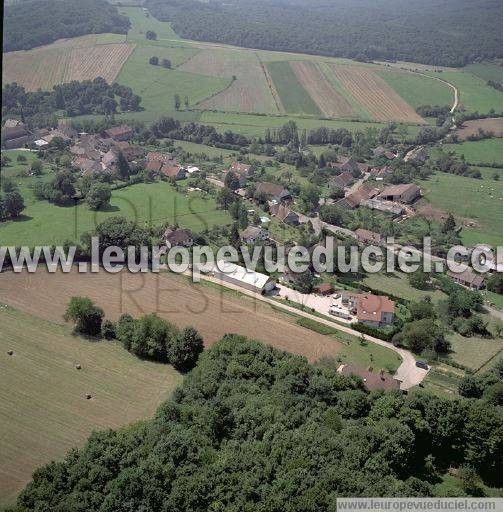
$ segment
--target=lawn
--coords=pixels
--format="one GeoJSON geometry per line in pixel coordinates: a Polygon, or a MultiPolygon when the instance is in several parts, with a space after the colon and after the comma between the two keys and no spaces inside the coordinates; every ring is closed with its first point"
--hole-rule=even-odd
{"type": "MultiPolygon", "coordinates": [[[[442,146],[443,149],[446,153],[451,151],[459,155],[464,155],[467,163],[474,165],[490,164],[495,163],[499,164],[503,166],[503,139],[496,138],[494,139],[486,139],[478,141],[467,141],[456,144],[446,144],[442,146]]],[[[503,179],[503,170],[498,170],[501,174],[501,179],[503,179]]],[[[498,171],[496,168],[493,173],[498,171]]]]}
{"type": "Polygon", "coordinates": [[[266,64],[280,98],[285,111],[290,114],[298,114],[311,115],[321,117],[322,114],[318,107],[298,80],[288,61],[279,61],[277,62],[270,62],[266,64]]]}
{"type": "Polygon", "coordinates": [[[418,301],[427,296],[430,296],[435,302],[446,297],[444,293],[438,290],[425,291],[416,289],[409,284],[407,275],[402,273],[397,272],[393,274],[378,273],[372,274],[367,274],[362,283],[370,288],[397,296],[407,300],[418,301]]]}
{"type": "Polygon", "coordinates": [[[386,82],[391,87],[408,103],[415,108],[422,105],[438,105],[442,106],[447,105],[452,106],[454,99],[454,95],[452,90],[448,85],[436,80],[416,74],[406,72],[394,71],[379,71],[378,73],[386,82]]]}
{"type": "Polygon", "coordinates": [[[431,76],[435,76],[451,83],[459,89],[460,93],[460,106],[464,107],[467,111],[477,111],[481,113],[487,113],[492,108],[499,112],[503,110],[503,94],[493,88],[486,85],[486,81],[466,71],[444,71],[440,73],[425,72],[431,76]]]}
{"type": "MultiPolygon", "coordinates": [[[[168,222],[172,224],[177,223],[181,226],[200,232],[206,228],[230,223],[230,217],[226,212],[217,209],[215,201],[208,196],[197,193],[184,194],[177,192],[168,182],[159,182],[148,184],[138,184],[113,191],[110,206],[104,211],[92,212],[85,203],[70,207],[57,206],[46,201],[37,201],[28,185],[33,182],[33,178],[16,178],[16,182],[20,183],[20,190],[25,200],[26,209],[18,220],[0,223],[0,238],[3,245],[26,245],[30,246],[60,243],[67,241],[78,241],[83,233],[93,230],[96,224],[111,216],[122,216],[135,221],[142,225],[155,225],[168,222]]],[[[15,167],[8,169],[8,175],[15,174],[15,167]]],[[[49,171],[43,178],[47,180],[50,176],[49,171]]]]}
{"type": "Polygon", "coordinates": [[[71,335],[69,327],[57,325],[2,305],[0,309],[0,425],[0,506],[13,503],[18,492],[26,485],[35,469],[55,459],[60,459],[72,448],[83,444],[92,431],[118,427],[152,417],[158,407],[181,381],[182,377],[170,366],[140,360],[129,353],[116,342],[93,342],[71,335]],[[15,352],[12,356],[7,355],[8,350],[15,352]],[[81,370],[76,369],[76,363],[81,365],[81,370]],[[92,395],[91,399],[85,399],[88,393],[92,395]]]}
{"type": "Polygon", "coordinates": [[[460,219],[469,219],[476,223],[476,227],[464,227],[461,233],[461,238],[465,246],[472,246],[478,243],[485,243],[497,246],[503,244],[503,232],[501,228],[503,224],[503,180],[496,181],[491,178],[496,169],[483,170],[483,179],[477,179],[438,172],[430,179],[420,183],[424,195],[431,204],[453,214],[460,219]]]}
{"type": "Polygon", "coordinates": [[[351,364],[365,369],[371,366],[377,371],[383,369],[387,370],[390,374],[394,374],[400,365],[402,361],[401,357],[394,351],[380,345],[370,342],[361,342],[359,337],[343,332],[337,329],[335,324],[333,328],[309,319],[302,317],[297,320],[298,324],[319,333],[335,339],[342,345],[335,358],[338,364],[351,364]]]}

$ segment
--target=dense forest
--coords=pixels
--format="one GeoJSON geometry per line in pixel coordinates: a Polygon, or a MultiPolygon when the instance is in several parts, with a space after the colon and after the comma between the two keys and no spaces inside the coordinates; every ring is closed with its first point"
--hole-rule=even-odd
{"type": "Polygon", "coordinates": [[[87,34],[107,33],[106,32],[126,34],[130,26],[129,18],[119,15],[116,7],[111,5],[104,0],[30,0],[5,6],[4,13],[4,20],[3,51],[26,50],[38,46],[48,44],[58,39],[75,37],[87,34]]]}
{"type": "Polygon", "coordinates": [[[484,487],[480,478],[494,485],[501,485],[503,473],[503,415],[500,408],[479,399],[448,400],[421,393],[406,397],[398,393],[367,393],[359,379],[341,376],[329,364],[313,366],[301,357],[279,352],[267,346],[229,334],[200,356],[197,367],[188,374],[183,383],[159,409],[155,418],[117,431],[110,430],[93,434],[83,449],[71,451],[64,461],[51,463],[35,472],[33,480],[19,496],[19,510],[152,511],[229,511],[246,510],[276,512],[334,510],[337,496],[429,496],[443,493],[435,486],[449,467],[458,467],[462,483],[460,494],[483,495],[484,487]]]}
{"type": "Polygon", "coordinates": [[[173,27],[178,34],[186,38],[232,44],[245,47],[309,53],[366,60],[376,59],[403,60],[437,65],[462,66],[477,59],[503,56],[503,9],[500,2],[492,0],[422,0],[415,2],[404,0],[315,0],[308,2],[304,0],[248,0],[200,2],[196,0],[147,0],[146,4],[154,15],[161,20],[173,22],[173,27]]]}

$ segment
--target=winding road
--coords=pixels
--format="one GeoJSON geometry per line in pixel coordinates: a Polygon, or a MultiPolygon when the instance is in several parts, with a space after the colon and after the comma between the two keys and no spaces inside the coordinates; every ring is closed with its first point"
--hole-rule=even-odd
{"type": "Polygon", "coordinates": [[[402,361],[394,376],[397,379],[401,381],[400,389],[407,390],[421,383],[429,371],[420,368],[416,366],[416,360],[414,356],[410,351],[394,346],[393,344],[371,336],[365,335],[349,327],[342,325],[331,320],[316,316],[257,293],[207,275],[201,275],[201,279],[206,280],[227,288],[232,289],[246,295],[298,316],[304,317],[348,334],[359,337],[363,337],[366,341],[374,343],[394,351],[401,357],[402,361]]]}

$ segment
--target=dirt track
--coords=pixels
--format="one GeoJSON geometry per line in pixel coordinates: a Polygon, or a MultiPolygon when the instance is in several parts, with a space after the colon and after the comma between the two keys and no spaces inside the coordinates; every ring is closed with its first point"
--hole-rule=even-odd
{"type": "Polygon", "coordinates": [[[287,314],[276,311],[269,305],[249,297],[241,298],[234,292],[224,292],[207,284],[194,284],[185,277],[168,274],[133,274],[129,273],[109,274],[102,270],[97,274],[72,272],[68,274],[59,273],[51,274],[41,270],[34,274],[8,272],[0,274],[0,301],[20,310],[56,322],[63,323],[62,317],[70,297],[75,295],[88,296],[104,309],[108,317],[115,321],[121,313],[127,312],[135,316],[155,312],[180,327],[192,325],[202,333],[208,346],[214,343],[226,333],[237,333],[266,342],[277,348],[305,356],[312,362],[324,355],[334,355],[340,346],[335,340],[296,325],[295,319],[287,314]]]}

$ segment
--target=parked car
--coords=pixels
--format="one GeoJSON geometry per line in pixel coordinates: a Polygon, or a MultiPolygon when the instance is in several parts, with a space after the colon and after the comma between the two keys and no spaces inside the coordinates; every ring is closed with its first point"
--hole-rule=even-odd
{"type": "Polygon", "coordinates": [[[416,366],[423,369],[428,370],[429,368],[428,364],[424,361],[416,361],[416,366]]]}

